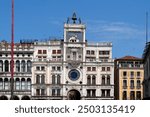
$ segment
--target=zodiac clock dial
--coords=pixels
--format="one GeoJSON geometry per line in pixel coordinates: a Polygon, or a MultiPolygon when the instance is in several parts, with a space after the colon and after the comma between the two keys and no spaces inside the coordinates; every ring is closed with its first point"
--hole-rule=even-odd
{"type": "Polygon", "coordinates": [[[73,70],[70,70],[68,75],[69,75],[70,80],[75,81],[79,79],[80,75],[79,71],[75,69],[71,69],[73,70]]]}

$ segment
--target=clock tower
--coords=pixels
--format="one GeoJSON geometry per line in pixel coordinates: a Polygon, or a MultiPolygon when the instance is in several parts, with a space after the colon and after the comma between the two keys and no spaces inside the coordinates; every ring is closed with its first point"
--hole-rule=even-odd
{"type": "MultiPolygon", "coordinates": [[[[83,63],[85,60],[85,47],[86,43],[85,38],[85,31],[86,27],[85,26],[81,21],[81,19],[76,17],[76,13],[73,13],[72,17],[67,19],[67,21],[64,25],[64,48],[63,52],[64,70],[64,83],[66,83],[66,85],[68,92],[71,91],[75,93],[71,93],[71,96],[74,97],[72,95],[76,95],[75,92],[78,93],[82,94],[81,88],[83,84],[83,74],[84,72],[83,67],[83,63]]],[[[70,93],[69,94],[66,95],[70,95],[70,93]]],[[[69,97],[68,97],[69,99],[71,98],[69,97]]]]}

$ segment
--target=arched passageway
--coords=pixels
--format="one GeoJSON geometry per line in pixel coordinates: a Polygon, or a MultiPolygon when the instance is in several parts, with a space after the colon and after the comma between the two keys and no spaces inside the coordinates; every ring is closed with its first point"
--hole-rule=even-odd
{"type": "Polygon", "coordinates": [[[70,90],[67,95],[67,99],[70,100],[80,100],[81,99],[81,95],[80,92],[74,89],[72,90],[70,90]]]}
{"type": "Polygon", "coordinates": [[[6,96],[0,96],[0,100],[8,100],[8,97],[6,96]]]}
{"type": "Polygon", "coordinates": [[[21,100],[31,100],[29,96],[23,96],[21,100]]]}

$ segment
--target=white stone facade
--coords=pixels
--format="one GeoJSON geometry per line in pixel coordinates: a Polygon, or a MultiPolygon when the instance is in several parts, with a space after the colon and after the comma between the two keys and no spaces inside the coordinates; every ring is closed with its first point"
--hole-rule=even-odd
{"type": "Polygon", "coordinates": [[[83,100],[90,99],[114,99],[114,63],[112,57],[112,43],[103,42],[101,43],[89,43],[86,41],[85,32],[86,27],[81,22],[77,23],[75,19],[73,23],[68,22],[64,24],[64,40],[52,40],[40,42],[35,42],[34,47],[33,63],[32,72],[32,98],[35,99],[79,99],[83,100]]]}
{"type": "MultiPolygon", "coordinates": [[[[19,99],[31,99],[31,76],[32,78],[31,71],[32,66],[33,50],[33,43],[15,43],[14,48],[14,85],[14,91],[13,96],[14,94],[14,99],[18,100],[19,99]]],[[[11,44],[5,41],[1,41],[0,44],[0,99],[2,99],[7,100],[5,99],[10,99],[11,95],[11,69],[10,71],[11,65],[11,44]]]]}
{"type": "MultiPolygon", "coordinates": [[[[68,19],[67,23],[64,24],[64,39],[61,40],[57,39],[45,41],[34,41],[34,43],[30,44],[21,43],[15,44],[14,57],[15,66],[14,67],[14,94],[16,97],[16,99],[51,99],[64,100],[68,99],[75,100],[103,99],[107,100],[114,99],[114,62],[112,58],[112,43],[110,42],[91,43],[86,40],[86,28],[84,24],[82,24],[80,18],[77,22],[76,14],[73,14],[72,20],[68,19]]],[[[11,58],[10,52],[11,52],[9,43],[9,49],[7,52],[4,42],[1,42],[0,51],[0,99],[10,99],[10,69],[8,72],[5,61],[7,59],[10,67],[10,62],[11,58]]]]}

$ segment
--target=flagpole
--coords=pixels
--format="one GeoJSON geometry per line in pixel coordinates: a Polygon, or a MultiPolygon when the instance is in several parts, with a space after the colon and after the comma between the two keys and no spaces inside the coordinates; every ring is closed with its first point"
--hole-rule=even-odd
{"type": "Polygon", "coordinates": [[[12,17],[11,30],[11,98],[9,99],[13,100],[14,94],[13,95],[14,91],[14,0],[12,0],[12,10],[11,8],[12,12],[12,17]]]}
{"type": "Polygon", "coordinates": [[[148,41],[148,12],[146,12],[146,44],[148,41]]]}

